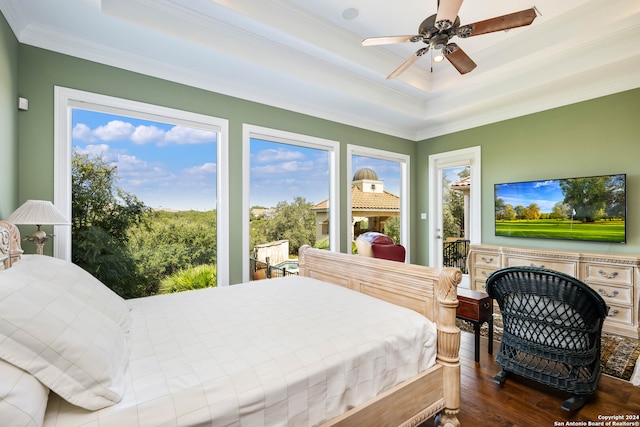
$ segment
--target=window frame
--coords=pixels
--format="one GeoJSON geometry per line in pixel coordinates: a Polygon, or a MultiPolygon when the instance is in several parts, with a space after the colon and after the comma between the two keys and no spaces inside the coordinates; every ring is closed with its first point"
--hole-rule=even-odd
{"type": "MultiPolygon", "coordinates": [[[[410,215],[409,211],[410,207],[410,156],[399,153],[356,145],[347,144],[347,176],[348,180],[347,193],[347,208],[346,217],[347,223],[351,224],[352,218],[352,180],[354,172],[353,167],[353,156],[368,157],[383,160],[392,161],[400,163],[400,217],[400,244],[404,246],[406,251],[406,261],[411,263],[410,252],[410,215]]],[[[352,242],[353,240],[352,229],[351,225],[349,225],[349,232],[352,242]]]]}
{"type": "MultiPolygon", "coordinates": [[[[54,92],[54,203],[67,218],[71,218],[72,130],[72,108],[86,109],[108,113],[198,128],[217,132],[218,136],[216,145],[217,155],[216,199],[217,229],[217,286],[229,285],[230,270],[229,261],[229,167],[228,120],[206,115],[146,103],[63,87],[55,85],[54,92]]],[[[53,226],[56,237],[53,242],[54,256],[66,260],[71,260],[71,229],[67,226],[53,226]]]]}
{"type": "Polygon", "coordinates": [[[244,283],[250,280],[249,274],[250,264],[249,256],[250,238],[250,183],[251,161],[250,142],[252,138],[328,151],[329,160],[329,190],[330,228],[329,232],[330,250],[340,252],[340,210],[339,197],[340,193],[339,180],[339,142],[311,136],[259,126],[243,123],[243,188],[242,219],[243,223],[242,248],[243,257],[242,262],[242,279],[244,283]]]}

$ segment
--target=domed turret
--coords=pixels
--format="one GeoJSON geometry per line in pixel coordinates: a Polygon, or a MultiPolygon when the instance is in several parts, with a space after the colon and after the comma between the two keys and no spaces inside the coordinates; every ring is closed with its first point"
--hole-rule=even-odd
{"type": "Polygon", "coordinates": [[[353,181],[366,180],[373,180],[377,181],[378,177],[375,171],[369,168],[363,168],[356,171],[353,178],[353,181]]]}

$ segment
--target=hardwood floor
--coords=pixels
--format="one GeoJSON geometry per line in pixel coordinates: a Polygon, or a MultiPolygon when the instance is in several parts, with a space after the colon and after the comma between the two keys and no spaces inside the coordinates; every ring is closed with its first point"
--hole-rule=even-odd
{"type": "MultiPolygon", "coordinates": [[[[494,355],[489,355],[487,347],[488,340],[481,337],[480,363],[474,362],[474,348],[473,333],[461,332],[461,410],[459,416],[461,426],[523,427],[527,426],[593,426],[597,425],[608,426],[623,425],[640,426],[640,387],[635,387],[630,383],[604,375],[600,379],[597,392],[585,406],[574,413],[562,410],[560,405],[569,395],[510,374],[503,386],[493,383],[493,376],[500,370],[493,359],[500,345],[494,342],[494,355]],[[632,424],[606,424],[605,416],[618,416],[623,417],[616,422],[626,421],[632,424]],[[637,418],[625,420],[625,416],[629,416],[637,418]]],[[[425,427],[433,425],[433,419],[421,424],[425,427]]]]}

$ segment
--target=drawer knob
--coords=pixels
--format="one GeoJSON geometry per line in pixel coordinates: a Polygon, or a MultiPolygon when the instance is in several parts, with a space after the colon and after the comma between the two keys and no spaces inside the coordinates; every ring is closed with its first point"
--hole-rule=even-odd
{"type": "Polygon", "coordinates": [[[539,264],[541,265],[537,266],[533,263],[530,263],[530,267],[539,268],[543,268],[546,266],[543,264],[539,264]]]}
{"type": "Polygon", "coordinates": [[[619,315],[619,310],[615,309],[611,311],[608,315],[608,317],[615,317],[618,313],[619,315]]]}
{"type": "Polygon", "coordinates": [[[607,292],[603,289],[601,288],[597,291],[605,297],[609,298],[613,298],[617,296],[619,292],[617,290],[613,290],[612,292],[607,294],[607,292]]]}
{"type": "Polygon", "coordinates": [[[484,261],[486,263],[491,263],[493,262],[493,258],[491,257],[492,258],[481,257],[482,261],[484,261]]]}
{"type": "Polygon", "coordinates": [[[608,279],[614,279],[618,274],[618,272],[614,271],[610,273],[605,272],[607,271],[602,270],[598,270],[598,274],[602,277],[608,279]]]}

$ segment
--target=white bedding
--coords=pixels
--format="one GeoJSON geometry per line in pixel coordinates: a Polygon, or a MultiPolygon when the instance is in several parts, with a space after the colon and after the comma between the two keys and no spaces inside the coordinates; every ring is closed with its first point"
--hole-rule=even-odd
{"type": "Polygon", "coordinates": [[[126,301],[131,309],[132,322],[128,334],[131,351],[129,365],[125,372],[125,390],[123,399],[115,405],[96,411],[89,411],[73,406],[51,392],[44,422],[45,426],[108,426],[213,425],[217,426],[314,425],[338,415],[435,364],[436,346],[436,325],[417,313],[344,288],[304,277],[291,277],[126,301]]]}

